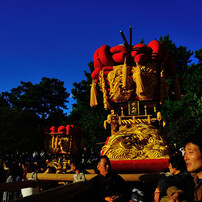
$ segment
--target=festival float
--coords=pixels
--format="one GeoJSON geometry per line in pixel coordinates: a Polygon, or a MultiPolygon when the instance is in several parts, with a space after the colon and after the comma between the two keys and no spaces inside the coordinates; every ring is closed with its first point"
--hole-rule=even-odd
{"type": "Polygon", "coordinates": [[[111,47],[107,45],[103,45],[96,50],[93,57],[94,61],[94,70],[91,75],[92,79],[90,105],[94,108],[97,104],[97,96],[96,85],[98,85],[103,94],[103,103],[105,109],[111,111],[104,123],[105,129],[108,124],[111,128],[111,134],[107,137],[105,145],[102,148],[101,154],[109,156],[113,169],[122,172],[159,172],[167,170],[168,166],[169,152],[169,148],[166,135],[162,133],[162,128],[165,124],[160,111],[162,103],[168,95],[169,86],[166,81],[167,76],[172,76],[175,89],[176,98],[180,99],[180,90],[176,72],[176,66],[172,61],[172,57],[165,45],[157,40],[153,40],[146,45],[139,43],[132,46],[132,29],[130,26],[130,45],[127,41],[125,35],[120,31],[125,44],[118,45],[111,47]]]}
{"type": "Polygon", "coordinates": [[[73,125],[67,125],[65,126],[59,126],[58,128],[54,126],[49,127],[49,126],[46,127],[44,133],[45,131],[45,147],[48,152],[56,156],[56,158],[55,158],[49,162],[48,163],[48,167],[53,167],[56,169],[57,173],[64,172],[67,170],[67,163],[68,165],[70,159],[76,158],[81,155],[81,151],[84,146],[84,138],[82,130],[77,126],[73,125]]]}

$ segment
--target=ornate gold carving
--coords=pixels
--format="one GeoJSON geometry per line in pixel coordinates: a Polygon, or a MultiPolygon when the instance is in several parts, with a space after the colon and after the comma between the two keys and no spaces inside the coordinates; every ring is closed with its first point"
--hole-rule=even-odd
{"type": "Polygon", "coordinates": [[[130,98],[133,91],[132,86],[134,82],[133,82],[132,78],[126,75],[124,75],[124,71],[125,72],[129,70],[125,70],[126,66],[124,65],[118,65],[120,66],[115,66],[113,70],[108,74],[108,80],[110,84],[110,91],[109,95],[110,99],[111,99],[115,102],[125,102],[130,98]],[[127,76],[127,79],[124,79],[124,76],[127,76]],[[123,82],[124,80],[124,84],[123,82]]]}
{"type": "Polygon", "coordinates": [[[103,94],[103,99],[104,107],[105,109],[110,108],[112,107],[110,106],[108,100],[108,96],[106,84],[105,79],[104,71],[102,71],[104,70],[100,71],[99,76],[99,85],[101,90],[103,94]]]}
{"type": "Polygon", "coordinates": [[[136,63],[135,66],[127,66],[125,61],[123,65],[114,66],[113,69],[109,73],[102,70],[99,75],[99,82],[100,88],[103,93],[103,100],[105,109],[111,109],[115,110],[107,118],[104,123],[104,127],[107,128],[107,124],[111,124],[111,136],[109,139],[107,144],[102,148],[103,154],[114,160],[153,159],[158,159],[169,158],[167,145],[163,136],[160,132],[160,129],[155,128],[152,124],[156,122],[160,124],[165,124],[157,107],[161,104],[167,95],[168,91],[163,65],[152,61],[143,66],[136,63]],[[115,105],[109,104],[115,102],[115,105]],[[128,117],[126,114],[128,109],[128,117]]]}
{"type": "Polygon", "coordinates": [[[168,86],[166,83],[165,75],[164,71],[163,66],[157,63],[153,62],[149,62],[144,66],[142,66],[137,63],[136,62],[136,66],[132,67],[133,79],[136,84],[136,93],[138,96],[140,101],[141,100],[151,100],[160,99],[161,104],[162,102],[167,95],[168,91],[168,86]]]}
{"type": "Polygon", "coordinates": [[[128,102],[128,114],[131,115],[138,115],[139,113],[139,101],[134,101],[132,102],[128,102]]]}
{"type": "Polygon", "coordinates": [[[110,159],[115,160],[121,160],[150,159],[154,159],[169,158],[168,152],[168,148],[165,142],[160,135],[160,131],[153,126],[148,124],[137,124],[132,127],[132,128],[124,130],[121,130],[114,135],[110,137],[108,143],[102,148],[103,152],[103,155],[107,155],[110,159]]]}

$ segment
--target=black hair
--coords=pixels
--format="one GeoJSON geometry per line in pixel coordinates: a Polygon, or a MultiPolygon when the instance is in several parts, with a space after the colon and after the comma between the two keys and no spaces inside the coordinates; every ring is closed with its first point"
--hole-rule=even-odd
{"type": "Polygon", "coordinates": [[[201,135],[202,131],[202,127],[198,128],[195,133],[195,134],[189,136],[185,141],[185,145],[189,143],[192,143],[198,146],[201,153],[202,155],[202,140],[201,135]]]}
{"type": "Polygon", "coordinates": [[[169,159],[169,163],[171,163],[172,167],[178,169],[176,170],[185,171],[186,169],[186,164],[184,160],[183,156],[175,154],[176,155],[171,156],[169,159]]]}
{"type": "Polygon", "coordinates": [[[97,160],[95,165],[94,166],[94,170],[96,174],[99,174],[100,173],[98,169],[97,170],[97,166],[101,161],[101,159],[106,159],[108,164],[111,170],[111,164],[109,158],[105,155],[102,156],[100,156],[97,160]]]}

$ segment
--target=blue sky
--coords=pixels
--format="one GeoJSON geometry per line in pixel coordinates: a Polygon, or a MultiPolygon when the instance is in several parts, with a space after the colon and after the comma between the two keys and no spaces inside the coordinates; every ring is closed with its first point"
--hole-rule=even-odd
{"type": "MultiPolygon", "coordinates": [[[[0,93],[11,89],[20,85],[20,81],[30,81],[34,84],[39,83],[42,77],[57,78],[64,82],[65,87],[70,94],[73,82],[79,82],[84,79],[84,70],[88,71],[88,63],[93,60],[93,55],[96,49],[105,44],[112,47],[124,42],[119,32],[122,30],[129,42],[129,26],[133,27],[133,45],[137,44],[143,38],[146,44],[155,39],[159,39],[160,36],[170,35],[170,39],[178,46],[182,45],[193,51],[197,50],[202,47],[202,0],[172,0],[168,1],[158,0],[126,0],[122,1],[118,0],[76,0],[72,1],[68,0],[0,0],[0,93]]],[[[71,110],[72,97],[68,106],[71,110]]]]}

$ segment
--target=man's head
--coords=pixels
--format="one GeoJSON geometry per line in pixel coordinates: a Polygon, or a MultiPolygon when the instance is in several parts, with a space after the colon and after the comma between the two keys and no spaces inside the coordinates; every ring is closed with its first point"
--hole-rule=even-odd
{"type": "Polygon", "coordinates": [[[197,174],[201,179],[202,177],[202,143],[201,138],[199,133],[196,133],[198,134],[189,137],[186,142],[185,151],[184,159],[185,159],[187,170],[189,172],[193,172],[197,173],[197,174]]]}
{"type": "Polygon", "coordinates": [[[170,173],[176,175],[174,174],[178,174],[180,171],[185,171],[186,169],[186,165],[184,160],[182,156],[180,155],[174,155],[170,157],[169,162],[169,167],[170,173]]]}
{"type": "Polygon", "coordinates": [[[97,164],[96,169],[96,173],[98,173],[104,176],[106,176],[111,170],[111,164],[109,158],[106,156],[101,156],[98,161],[97,164]]]}
{"type": "Polygon", "coordinates": [[[71,162],[70,166],[72,171],[75,172],[80,169],[79,163],[75,162],[71,162]]]}

